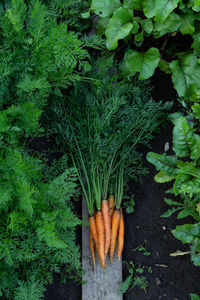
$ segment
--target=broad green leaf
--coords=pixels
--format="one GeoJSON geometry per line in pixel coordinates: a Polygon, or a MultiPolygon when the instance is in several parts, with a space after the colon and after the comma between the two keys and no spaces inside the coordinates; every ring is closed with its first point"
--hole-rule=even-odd
{"type": "Polygon", "coordinates": [[[186,182],[187,185],[189,181],[190,183],[191,178],[192,177],[186,174],[178,174],[176,177],[175,183],[174,183],[173,187],[173,191],[175,195],[182,194],[180,193],[185,193],[185,191],[183,191],[182,186],[182,184],[186,182]]]}
{"type": "Polygon", "coordinates": [[[195,28],[194,24],[195,18],[194,13],[190,12],[189,14],[182,14],[181,17],[181,21],[180,30],[182,34],[193,34],[195,30],[195,28]]]}
{"type": "Polygon", "coordinates": [[[158,65],[161,70],[167,74],[170,74],[171,72],[171,70],[169,66],[169,62],[167,62],[162,59],[160,59],[159,64],[160,65],[158,65]]]}
{"type": "Polygon", "coordinates": [[[142,41],[144,36],[143,37],[143,32],[140,32],[136,34],[134,38],[135,40],[135,41],[139,42],[142,41]]]}
{"type": "Polygon", "coordinates": [[[192,100],[199,100],[200,98],[200,66],[197,58],[194,54],[190,54],[185,56],[182,60],[177,60],[170,63],[170,67],[172,71],[172,79],[174,86],[176,89],[180,97],[190,98],[192,100]]]}
{"type": "Polygon", "coordinates": [[[200,10],[200,0],[195,0],[194,2],[194,6],[192,8],[195,12],[199,12],[200,10]]]}
{"type": "Polygon", "coordinates": [[[198,224],[186,224],[179,226],[177,226],[173,231],[172,229],[172,234],[178,239],[182,241],[184,243],[193,243],[195,239],[200,237],[200,223],[196,223],[198,224]]]}
{"type": "Polygon", "coordinates": [[[162,154],[152,153],[154,152],[149,152],[146,157],[149,162],[153,164],[156,168],[156,169],[160,171],[160,170],[163,171],[171,176],[173,176],[175,177],[177,173],[177,169],[176,164],[177,160],[175,156],[167,156],[166,153],[162,154]]]}
{"type": "Polygon", "coordinates": [[[166,218],[171,216],[172,214],[181,209],[182,208],[174,208],[170,209],[160,216],[166,218]]]}
{"type": "Polygon", "coordinates": [[[170,117],[170,121],[175,125],[177,120],[181,117],[185,116],[182,114],[184,113],[178,112],[170,114],[169,119],[170,117]]]}
{"type": "Polygon", "coordinates": [[[192,109],[195,115],[195,118],[199,120],[200,122],[200,104],[198,103],[194,103],[196,104],[192,105],[192,109]]]}
{"type": "Polygon", "coordinates": [[[160,172],[156,174],[154,178],[155,182],[160,183],[170,182],[172,180],[176,178],[174,176],[170,176],[170,175],[163,171],[160,171],[160,172]]]}
{"type": "Polygon", "coordinates": [[[133,11],[127,8],[123,8],[121,7],[115,11],[112,17],[109,22],[105,33],[106,39],[106,45],[109,50],[113,50],[113,49],[117,48],[119,38],[120,39],[122,39],[126,37],[130,32],[133,27],[133,25],[131,21],[133,20],[133,11]]]}
{"type": "Polygon", "coordinates": [[[198,56],[200,56],[200,33],[199,33],[195,35],[193,35],[193,40],[194,38],[193,44],[191,46],[194,50],[194,54],[198,56]]]}
{"type": "Polygon", "coordinates": [[[98,19],[97,28],[97,34],[100,35],[104,35],[107,27],[110,20],[110,18],[108,17],[104,17],[106,18],[100,18],[98,19]]]}
{"type": "Polygon", "coordinates": [[[120,294],[124,294],[129,288],[133,280],[133,274],[130,274],[125,280],[125,281],[120,284],[117,290],[117,293],[120,294]]]}
{"type": "Polygon", "coordinates": [[[192,213],[192,209],[187,208],[182,210],[181,210],[177,216],[177,219],[181,219],[191,215],[192,213]]]}
{"type": "Polygon", "coordinates": [[[181,19],[179,15],[173,12],[166,18],[166,20],[165,21],[161,23],[159,22],[154,22],[153,34],[155,38],[158,38],[168,33],[172,33],[177,31],[179,28],[181,24],[181,19]]]}
{"type": "MultiPolygon", "coordinates": [[[[191,197],[195,194],[199,194],[200,192],[200,183],[199,179],[195,178],[192,178],[188,179],[188,181],[183,182],[180,187],[180,195],[181,193],[183,194],[187,194],[191,197]]],[[[183,175],[187,176],[186,174],[183,175]]]]}
{"type": "Polygon", "coordinates": [[[189,175],[196,178],[198,181],[199,179],[199,184],[200,182],[200,169],[196,167],[189,165],[187,166],[185,166],[179,170],[180,173],[189,175]]]}
{"type": "Polygon", "coordinates": [[[106,17],[110,16],[113,12],[121,6],[120,0],[92,0],[91,5],[91,9],[98,15],[102,17],[106,17]]]}
{"type": "MultiPolygon", "coordinates": [[[[198,253],[195,253],[191,254],[191,259],[194,265],[196,266],[200,266],[200,254],[198,253]]],[[[199,300],[200,300],[200,297],[196,298],[194,298],[192,299],[199,300]]]]}
{"type": "Polygon", "coordinates": [[[175,126],[173,132],[173,149],[177,156],[179,157],[183,157],[190,156],[191,159],[198,159],[200,156],[200,136],[194,133],[194,129],[189,125],[187,123],[186,118],[182,117],[181,117],[175,122],[175,126]]]}
{"type": "Polygon", "coordinates": [[[90,10],[87,11],[83,13],[81,13],[81,17],[84,19],[88,19],[90,16],[90,10]]]}
{"type": "MultiPolygon", "coordinates": [[[[156,11],[155,20],[161,23],[165,21],[165,20],[168,16],[177,6],[180,0],[157,0],[156,3],[156,11]]],[[[150,0],[149,2],[151,2],[150,0]]]]}
{"type": "Polygon", "coordinates": [[[194,294],[190,294],[191,300],[200,300],[200,297],[199,296],[194,294]]]}
{"type": "Polygon", "coordinates": [[[134,207],[130,206],[126,207],[126,212],[129,214],[133,212],[134,212],[134,207]]]}
{"type": "Polygon", "coordinates": [[[123,5],[124,8],[130,8],[136,10],[140,10],[142,9],[141,5],[141,1],[139,0],[124,0],[123,5]]]}
{"type": "Polygon", "coordinates": [[[191,246],[190,249],[191,247],[191,259],[194,265],[196,266],[200,266],[200,238],[197,238],[191,246]]]}
{"type": "Polygon", "coordinates": [[[139,80],[143,80],[147,79],[152,76],[155,70],[155,69],[158,65],[160,58],[160,54],[158,49],[156,48],[150,48],[147,52],[143,53],[134,50],[130,50],[125,54],[122,66],[123,73],[127,73],[127,75],[133,75],[139,72],[139,80]]]}
{"type": "Polygon", "coordinates": [[[138,22],[137,22],[135,19],[132,23],[133,26],[131,32],[132,34],[136,34],[138,32],[139,26],[138,22]]]}
{"type": "Polygon", "coordinates": [[[176,201],[166,198],[164,198],[164,201],[169,205],[176,205],[181,206],[182,204],[176,201]]]}
{"type": "Polygon", "coordinates": [[[151,18],[155,16],[156,12],[156,0],[150,0],[152,1],[146,0],[144,0],[140,3],[142,3],[143,10],[145,15],[147,18],[151,18]]]}
{"type": "Polygon", "coordinates": [[[152,34],[151,33],[153,29],[153,24],[151,20],[149,19],[145,19],[141,22],[141,26],[144,31],[148,34],[152,34]]]}

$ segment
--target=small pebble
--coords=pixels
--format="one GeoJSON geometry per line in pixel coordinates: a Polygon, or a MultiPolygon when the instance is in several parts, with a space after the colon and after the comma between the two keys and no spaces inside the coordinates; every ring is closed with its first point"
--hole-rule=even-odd
{"type": "Polygon", "coordinates": [[[159,255],[158,251],[155,252],[156,256],[160,256],[159,255]]]}
{"type": "Polygon", "coordinates": [[[166,142],[164,147],[164,151],[167,152],[169,149],[169,142],[166,142]]]}
{"type": "Polygon", "coordinates": [[[164,226],[161,227],[163,228],[161,229],[166,230],[166,227],[164,226]]]}
{"type": "Polygon", "coordinates": [[[138,229],[141,227],[137,226],[135,227],[138,229]]]}
{"type": "Polygon", "coordinates": [[[163,297],[166,297],[168,295],[165,293],[164,292],[163,297]]]}
{"type": "Polygon", "coordinates": [[[161,282],[159,277],[155,277],[155,282],[157,286],[161,284],[161,282]]]}

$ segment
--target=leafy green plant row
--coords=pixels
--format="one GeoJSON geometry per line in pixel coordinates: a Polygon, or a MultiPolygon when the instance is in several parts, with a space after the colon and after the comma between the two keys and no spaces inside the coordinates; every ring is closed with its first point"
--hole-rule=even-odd
{"type": "Polygon", "coordinates": [[[43,159],[28,149],[27,145],[31,138],[46,135],[44,128],[41,128],[41,119],[49,103],[63,98],[68,88],[72,86],[74,82],[89,79],[84,77],[84,72],[90,68],[89,57],[86,46],[101,44],[81,40],[78,33],[68,28],[76,28],[74,24],[78,17],[77,10],[79,1],[69,1],[65,3],[61,1],[35,1],[14,0],[10,1],[1,1],[0,6],[0,144],[0,276],[0,299],[29,300],[38,300],[44,297],[45,286],[53,282],[53,273],[59,273],[61,280],[65,281],[67,275],[80,279],[82,273],[81,268],[79,247],[76,243],[75,227],[82,223],[73,211],[74,202],[79,193],[77,182],[77,170],[69,166],[68,160],[65,155],[51,167],[46,166],[43,159]],[[70,12],[74,17],[67,18],[70,12]]]}
{"type": "Polygon", "coordinates": [[[90,9],[81,16],[87,19],[92,11],[99,16],[97,28],[97,34],[106,36],[106,46],[111,51],[117,49],[116,53],[121,49],[118,46],[120,40],[123,40],[126,51],[121,66],[124,76],[129,77],[139,72],[139,79],[144,80],[152,76],[156,68],[158,67],[165,72],[171,74],[174,86],[177,91],[179,96],[184,98],[187,101],[200,101],[200,67],[199,63],[200,51],[200,28],[199,24],[200,16],[200,4],[198,0],[191,0],[187,1],[181,0],[175,0],[171,1],[165,0],[146,0],[142,1],[138,0],[117,0],[111,1],[91,0],[89,3],[90,9]],[[182,39],[179,44],[176,38],[182,35],[182,39]],[[190,39],[184,42],[184,37],[188,37],[189,34],[190,39]],[[184,46],[187,42],[187,47],[184,46]]]}
{"type": "Polygon", "coordinates": [[[200,202],[199,197],[200,187],[200,135],[195,132],[195,128],[199,126],[199,122],[195,120],[192,121],[189,117],[180,116],[180,114],[173,114],[172,119],[174,124],[173,137],[173,150],[176,154],[169,156],[165,154],[160,154],[149,152],[147,156],[147,160],[156,166],[159,173],[155,175],[155,181],[159,183],[174,181],[172,190],[169,191],[176,196],[180,196],[177,200],[169,199],[165,199],[165,202],[172,207],[162,217],[168,217],[174,213],[178,212],[177,218],[180,219],[191,215],[195,220],[193,224],[186,224],[176,227],[172,232],[175,237],[183,242],[191,245],[191,258],[195,266],[200,266],[200,202]]]}

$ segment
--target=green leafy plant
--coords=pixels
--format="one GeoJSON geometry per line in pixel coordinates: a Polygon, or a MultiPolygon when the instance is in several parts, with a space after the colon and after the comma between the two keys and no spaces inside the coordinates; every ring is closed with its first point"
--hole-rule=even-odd
{"type": "MultiPolygon", "coordinates": [[[[93,45],[92,39],[85,38],[81,40],[75,24],[78,17],[78,1],[64,1],[60,0],[50,1],[35,1],[15,0],[11,1],[2,1],[0,5],[0,148],[0,220],[1,227],[0,242],[0,298],[5,299],[28,300],[38,300],[43,298],[46,285],[53,283],[53,274],[58,273],[64,282],[68,275],[80,281],[82,273],[79,248],[76,244],[76,235],[75,228],[82,223],[73,211],[73,203],[80,193],[77,184],[77,170],[69,166],[70,164],[65,155],[51,166],[44,164],[44,153],[38,157],[36,152],[30,150],[27,145],[30,140],[37,136],[44,136],[45,132],[41,125],[41,119],[49,103],[64,98],[67,90],[75,82],[81,80],[91,80],[83,75],[90,69],[88,49],[93,45]],[[69,13],[73,14],[73,18],[68,18],[69,13]]],[[[95,38],[94,47],[104,47],[100,39],[95,38]]]]}
{"type": "Polygon", "coordinates": [[[134,208],[135,204],[134,199],[134,195],[130,196],[132,197],[126,196],[128,197],[124,196],[123,198],[124,202],[123,200],[124,209],[125,208],[127,213],[131,213],[134,212],[134,208]]]}
{"type": "Polygon", "coordinates": [[[164,0],[148,0],[143,1],[137,0],[132,1],[128,0],[118,1],[120,0],[110,1],[93,0],[89,2],[90,8],[88,12],[88,18],[91,12],[99,16],[97,29],[97,33],[101,35],[105,35],[107,48],[111,51],[115,50],[119,52],[118,44],[123,45],[127,45],[121,68],[124,75],[129,77],[139,72],[139,79],[143,80],[152,76],[157,66],[163,71],[172,75],[172,80],[179,96],[191,101],[199,101],[200,82],[199,77],[200,72],[199,59],[200,54],[199,49],[200,34],[199,27],[199,17],[200,7],[199,2],[194,0],[190,1],[176,0],[170,1],[164,0]],[[184,48],[177,40],[181,35],[184,39],[184,35],[190,35],[192,43],[188,43],[188,47],[184,48]]]}
{"type": "MultiPolygon", "coordinates": [[[[130,261],[127,265],[129,274],[125,280],[119,285],[117,292],[119,294],[123,294],[129,291],[130,291],[137,286],[138,286],[146,292],[146,289],[148,284],[145,276],[142,276],[145,270],[145,267],[136,267],[132,261],[130,261]]],[[[148,272],[151,272],[150,268],[149,270],[148,268],[148,272]]]]}
{"type": "Polygon", "coordinates": [[[143,240],[145,241],[140,245],[134,249],[133,248],[134,253],[136,251],[143,252],[141,253],[145,256],[150,256],[151,254],[151,252],[147,250],[147,240],[143,240]]]}
{"type": "Polygon", "coordinates": [[[191,300],[199,300],[200,298],[198,295],[194,294],[190,294],[191,300]]]}
{"type": "MultiPolygon", "coordinates": [[[[180,117],[176,114],[172,116],[174,124],[173,137],[173,149],[176,155],[172,156],[168,156],[165,154],[160,154],[149,152],[147,155],[147,160],[156,166],[156,169],[160,171],[155,176],[155,181],[160,183],[167,182],[174,180],[172,192],[176,195],[180,195],[182,200],[177,201],[169,199],[165,199],[165,203],[174,207],[161,216],[166,217],[177,211],[180,211],[177,217],[180,219],[191,215],[197,223],[193,224],[186,224],[176,227],[172,232],[175,237],[185,243],[191,244],[191,258],[195,266],[200,266],[200,243],[199,224],[200,220],[199,207],[199,182],[200,184],[199,175],[199,163],[200,153],[199,149],[200,141],[200,136],[195,131],[194,127],[190,125],[185,117],[180,117]]],[[[193,126],[195,123],[193,120],[193,126]]]]}

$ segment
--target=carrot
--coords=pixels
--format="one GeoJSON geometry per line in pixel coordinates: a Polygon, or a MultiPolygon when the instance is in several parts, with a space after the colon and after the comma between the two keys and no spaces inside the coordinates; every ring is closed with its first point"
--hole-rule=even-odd
{"type": "Polygon", "coordinates": [[[114,212],[115,199],[113,194],[110,194],[108,200],[109,208],[110,216],[110,220],[112,220],[113,210],[114,212]]]}
{"type": "Polygon", "coordinates": [[[109,249],[111,236],[110,219],[109,209],[108,202],[107,200],[102,200],[102,212],[104,224],[105,234],[105,250],[104,248],[105,258],[107,254],[109,249]]]}
{"type": "Polygon", "coordinates": [[[103,220],[102,211],[100,210],[99,209],[96,213],[96,226],[97,230],[98,244],[98,250],[99,260],[102,268],[105,269],[105,263],[104,246],[105,248],[104,241],[104,224],[103,220]]]}
{"type": "Polygon", "coordinates": [[[95,245],[94,247],[95,243],[91,232],[91,229],[89,234],[90,240],[90,249],[92,257],[94,269],[94,271],[96,267],[95,258],[95,245]]]}
{"type": "Polygon", "coordinates": [[[120,208],[120,222],[119,227],[118,242],[117,257],[118,260],[120,260],[123,249],[124,243],[124,221],[122,208],[120,208]]]}
{"type": "Polygon", "coordinates": [[[90,216],[89,219],[89,221],[90,231],[94,240],[96,247],[97,249],[98,247],[98,240],[97,231],[96,227],[95,218],[94,216],[90,216]]]}
{"type": "Polygon", "coordinates": [[[113,214],[112,221],[111,239],[110,248],[110,262],[113,263],[113,260],[115,249],[116,240],[119,227],[120,221],[120,211],[119,209],[115,209],[113,214]]]}

